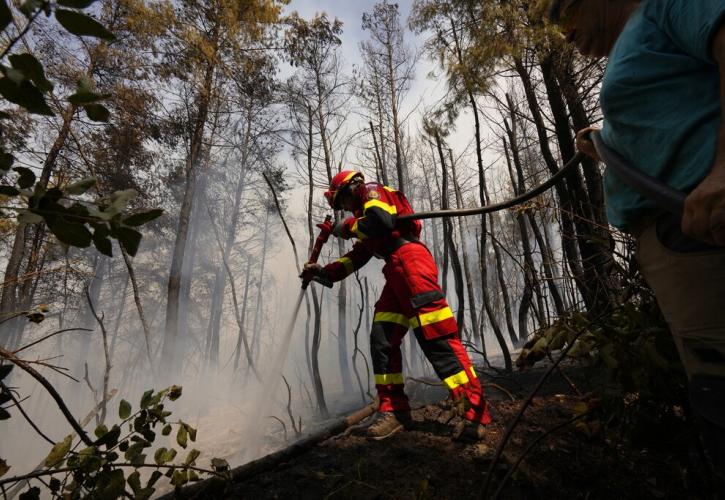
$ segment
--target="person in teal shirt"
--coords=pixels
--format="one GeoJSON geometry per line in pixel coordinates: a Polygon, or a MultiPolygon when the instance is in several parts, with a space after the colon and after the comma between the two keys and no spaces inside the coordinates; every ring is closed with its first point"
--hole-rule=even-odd
{"type": "MultiPolygon", "coordinates": [[[[672,332],[689,381],[692,406],[716,476],[725,482],[725,127],[723,123],[725,95],[725,0],[553,0],[550,14],[583,56],[609,57],[599,97],[603,116],[602,140],[636,168],[687,194],[682,218],[664,212],[611,172],[605,172],[605,204],[610,223],[637,238],[637,260],[642,274],[653,290],[672,332]]],[[[599,159],[589,136],[591,127],[577,133],[577,147],[587,155],[599,159]]]]}

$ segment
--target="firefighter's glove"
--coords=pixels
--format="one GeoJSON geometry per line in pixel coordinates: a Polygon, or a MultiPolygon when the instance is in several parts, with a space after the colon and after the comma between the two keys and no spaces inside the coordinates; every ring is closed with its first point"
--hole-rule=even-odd
{"type": "Polygon", "coordinates": [[[301,275],[309,274],[313,276],[323,274],[323,266],[315,262],[306,262],[303,267],[303,274],[301,275]]]}
{"type": "Polygon", "coordinates": [[[304,286],[311,282],[316,276],[320,276],[324,274],[324,270],[322,266],[315,262],[308,262],[304,264],[302,273],[299,276],[302,280],[304,286]]]}
{"type": "Polygon", "coordinates": [[[349,217],[349,218],[336,222],[333,227],[331,234],[339,238],[345,239],[349,239],[353,236],[352,228],[356,221],[355,217],[349,217]]]}

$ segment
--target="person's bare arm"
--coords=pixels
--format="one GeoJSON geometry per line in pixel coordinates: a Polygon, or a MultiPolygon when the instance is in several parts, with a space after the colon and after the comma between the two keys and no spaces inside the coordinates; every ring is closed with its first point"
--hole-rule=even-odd
{"type": "Polygon", "coordinates": [[[725,246],[725,23],[723,23],[713,40],[711,52],[719,67],[720,85],[721,124],[718,132],[716,153],[713,165],[709,173],[695,189],[690,193],[685,202],[682,229],[684,233],[701,240],[721,246],[725,246]]]}
{"type": "Polygon", "coordinates": [[[597,161],[601,161],[594,145],[588,135],[592,132],[598,132],[599,128],[592,126],[579,130],[576,135],[576,140],[575,144],[577,149],[589,157],[597,161]]]}

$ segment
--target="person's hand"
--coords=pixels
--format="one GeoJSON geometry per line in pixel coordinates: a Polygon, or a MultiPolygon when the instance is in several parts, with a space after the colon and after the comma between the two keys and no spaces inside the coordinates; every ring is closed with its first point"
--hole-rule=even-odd
{"type": "Polygon", "coordinates": [[[333,227],[331,233],[334,236],[345,239],[349,239],[349,232],[346,227],[346,220],[341,220],[336,222],[333,227]]]}
{"type": "Polygon", "coordinates": [[[303,273],[308,273],[312,275],[320,275],[323,269],[323,266],[315,262],[308,262],[304,264],[303,269],[303,273]]]}
{"type": "Polygon", "coordinates": [[[590,132],[597,132],[600,130],[595,127],[588,127],[578,131],[576,135],[576,140],[575,144],[577,149],[589,157],[597,161],[601,161],[601,160],[592,141],[589,137],[590,132]]]}
{"type": "Polygon", "coordinates": [[[717,160],[711,171],[688,196],[685,201],[682,223],[682,230],[685,234],[702,241],[719,246],[725,246],[725,161],[717,160]]]}

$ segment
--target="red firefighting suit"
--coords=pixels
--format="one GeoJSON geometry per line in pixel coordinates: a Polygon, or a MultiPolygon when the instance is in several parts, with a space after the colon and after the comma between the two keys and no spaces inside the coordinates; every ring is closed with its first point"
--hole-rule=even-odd
{"type": "Polygon", "coordinates": [[[349,253],[324,267],[324,273],[333,281],[340,281],[368,262],[373,255],[385,260],[383,271],[386,282],[376,306],[371,334],[371,355],[381,412],[410,410],[408,399],[404,391],[404,380],[402,369],[401,343],[409,328],[413,329],[419,345],[441,379],[449,389],[454,400],[466,397],[471,404],[464,417],[473,422],[488,424],[491,420],[481,386],[468,355],[461,343],[455,318],[438,283],[438,271],[432,256],[426,246],[418,240],[422,224],[418,221],[396,222],[395,216],[414,213],[403,193],[376,183],[368,183],[357,188],[354,215],[344,221],[342,237],[358,239],[349,253]]]}

